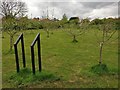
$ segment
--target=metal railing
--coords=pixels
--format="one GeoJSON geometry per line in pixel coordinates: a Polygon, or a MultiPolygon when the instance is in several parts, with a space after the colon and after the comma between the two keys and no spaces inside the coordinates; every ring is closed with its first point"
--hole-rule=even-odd
{"type": "Polygon", "coordinates": [[[38,33],[33,41],[31,45],[31,54],[32,66],[32,70],[34,75],[35,73],[35,59],[34,50],[34,46],[36,43],[37,41],[38,53],[38,57],[39,71],[43,70],[42,69],[41,62],[41,53],[40,40],[40,33],[38,33]]]}
{"type": "Polygon", "coordinates": [[[21,33],[14,44],[15,56],[16,60],[16,64],[17,74],[20,70],[19,64],[18,51],[17,46],[20,40],[21,40],[22,53],[23,63],[23,67],[25,68],[26,67],[25,54],[24,46],[23,33],[21,33]]]}

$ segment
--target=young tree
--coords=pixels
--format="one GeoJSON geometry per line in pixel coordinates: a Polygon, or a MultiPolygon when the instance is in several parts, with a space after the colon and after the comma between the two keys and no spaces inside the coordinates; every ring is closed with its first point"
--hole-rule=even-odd
{"type": "Polygon", "coordinates": [[[99,46],[100,44],[99,55],[99,63],[101,66],[102,62],[102,58],[103,48],[105,44],[109,41],[110,41],[111,38],[112,40],[113,35],[118,31],[116,30],[115,29],[115,23],[111,21],[111,23],[108,19],[108,21],[104,21],[104,23],[99,25],[99,31],[101,32],[101,36],[99,40],[98,38],[99,46]]]}
{"type": "Polygon", "coordinates": [[[49,19],[42,19],[44,20],[40,21],[43,27],[43,28],[47,35],[46,35],[48,39],[50,36],[50,32],[49,34],[50,30],[51,22],[49,19]]]}
{"type": "Polygon", "coordinates": [[[89,24],[89,20],[87,19],[80,20],[82,21],[80,23],[79,18],[75,17],[77,18],[71,18],[73,19],[69,20],[69,24],[68,22],[69,27],[68,31],[72,37],[73,38],[72,42],[78,42],[77,37],[83,34],[84,32],[85,34],[85,32],[88,28],[89,24]]]}
{"type": "Polygon", "coordinates": [[[78,36],[83,34],[82,29],[81,31],[78,27],[77,29],[74,24],[70,24],[69,28],[67,29],[69,30],[66,30],[70,35],[72,38],[72,42],[78,42],[77,37],[78,36]]]}
{"type": "Polygon", "coordinates": [[[10,2],[10,0],[4,0],[6,1],[2,2],[1,3],[0,10],[1,8],[0,15],[2,16],[2,20],[3,30],[9,34],[10,38],[10,50],[12,50],[13,43],[13,39],[14,35],[18,32],[17,31],[21,29],[18,25],[19,25],[17,19],[18,21],[18,17],[23,17],[24,15],[27,11],[27,10],[26,6],[24,2],[19,2],[16,0],[14,0],[10,2]]]}

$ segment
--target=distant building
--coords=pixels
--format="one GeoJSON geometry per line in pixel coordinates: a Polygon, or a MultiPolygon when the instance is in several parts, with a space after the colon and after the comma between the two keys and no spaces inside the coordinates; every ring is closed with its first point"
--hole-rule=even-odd
{"type": "Polygon", "coordinates": [[[79,17],[72,17],[69,19],[69,23],[72,22],[73,23],[74,22],[76,24],[80,23],[80,21],[79,17]]]}
{"type": "Polygon", "coordinates": [[[74,20],[78,20],[79,22],[79,17],[71,17],[69,20],[69,21],[74,20]]]}

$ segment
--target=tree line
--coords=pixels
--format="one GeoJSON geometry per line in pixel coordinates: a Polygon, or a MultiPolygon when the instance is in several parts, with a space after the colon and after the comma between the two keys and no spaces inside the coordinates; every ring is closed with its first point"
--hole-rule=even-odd
{"type": "Polygon", "coordinates": [[[3,30],[4,30],[8,28],[19,30],[24,30],[39,29],[63,29],[67,28],[70,29],[68,28],[80,29],[82,27],[88,27],[89,25],[89,28],[96,27],[96,28],[100,25],[101,25],[105,24],[110,23],[114,24],[114,29],[120,29],[120,22],[119,24],[120,18],[105,18],[101,19],[97,18],[91,21],[88,18],[84,19],[80,19],[77,17],[71,17],[69,20],[68,18],[64,16],[65,15],[64,13],[63,17],[61,20],[55,19],[51,19],[53,20],[46,18],[38,18],[28,19],[28,17],[27,16],[16,18],[10,16],[4,17],[2,19],[3,30]]]}

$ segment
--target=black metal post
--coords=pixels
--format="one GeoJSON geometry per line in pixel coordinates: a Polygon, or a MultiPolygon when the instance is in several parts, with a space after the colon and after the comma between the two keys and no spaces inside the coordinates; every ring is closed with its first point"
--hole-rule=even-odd
{"type": "Polygon", "coordinates": [[[22,51],[23,64],[24,69],[26,66],[25,56],[24,43],[23,35],[22,33],[21,39],[22,51]]]}
{"type": "Polygon", "coordinates": [[[26,67],[25,56],[24,43],[23,36],[23,32],[22,35],[21,33],[14,44],[15,54],[16,64],[17,74],[20,70],[19,63],[18,54],[17,45],[21,39],[22,54],[23,62],[23,67],[25,68],[26,67]]]}
{"type": "Polygon", "coordinates": [[[38,59],[39,67],[39,71],[41,71],[41,67],[42,69],[41,64],[41,56],[40,43],[40,35],[39,33],[37,40],[38,38],[38,43],[37,41],[38,45],[38,59]]]}
{"type": "Polygon", "coordinates": [[[19,65],[18,53],[17,46],[18,45],[14,44],[15,52],[16,64],[17,74],[20,70],[19,65]]]}
{"type": "Polygon", "coordinates": [[[35,63],[34,58],[35,60],[34,55],[34,46],[37,40],[38,53],[38,57],[39,71],[43,70],[42,69],[41,62],[41,51],[40,47],[41,49],[40,44],[40,33],[38,33],[33,41],[31,45],[31,52],[32,66],[33,74],[35,74],[35,63]]]}
{"type": "Polygon", "coordinates": [[[32,69],[34,75],[35,73],[35,67],[34,54],[34,48],[35,47],[31,46],[31,52],[32,64],[32,69]]]}

